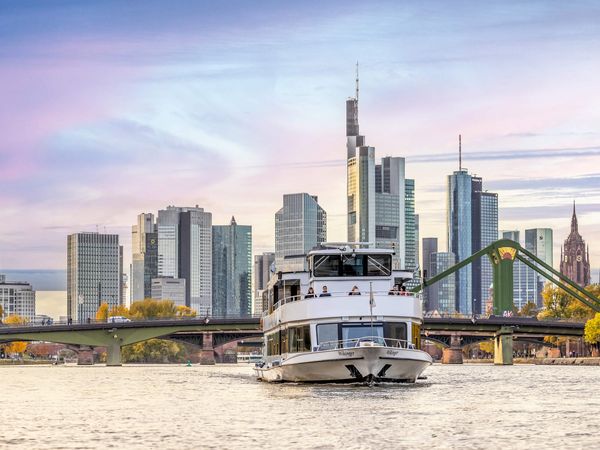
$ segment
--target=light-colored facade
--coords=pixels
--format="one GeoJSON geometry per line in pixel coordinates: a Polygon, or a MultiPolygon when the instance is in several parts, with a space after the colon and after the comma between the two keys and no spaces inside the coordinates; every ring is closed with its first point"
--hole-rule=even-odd
{"type": "Polygon", "coordinates": [[[407,213],[411,214],[410,219],[414,228],[414,183],[408,186],[413,188],[412,196],[407,205],[407,183],[405,177],[405,159],[400,157],[386,157],[381,159],[381,164],[376,165],[375,175],[376,185],[375,201],[376,205],[375,236],[376,248],[394,248],[393,267],[396,270],[407,268],[407,241],[406,237],[407,221],[407,213]]]}
{"type": "Polygon", "coordinates": [[[5,275],[0,274],[0,306],[3,312],[0,319],[10,316],[16,315],[25,318],[30,322],[34,321],[36,314],[36,293],[31,284],[26,282],[14,281],[7,281],[5,275]]]}
{"type": "Polygon", "coordinates": [[[275,215],[275,265],[277,271],[300,271],[306,269],[306,254],[318,245],[326,241],[327,230],[326,223],[326,212],[318,203],[318,197],[304,193],[284,194],[283,199],[283,206],[275,215]]]}
{"type": "MultiPolygon", "coordinates": [[[[513,268],[513,292],[514,306],[520,309],[528,302],[533,302],[540,308],[543,304],[541,293],[545,282],[545,278],[529,267],[519,261],[515,261],[513,268]]],[[[552,249],[553,245],[553,233],[551,229],[546,228],[525,229],[525,243],[524,247],[551,267],[553,263],[552,249]]],[[[510,239],[523,245],[520,241],[520,232],[517,230],[513,231],[505,231],[501,234],[504,239],[510,239]]]]}
{"type": "Polygon", "coordinates": [[[151,298],[155,300],[171,300],[176,306],[186,306],[186,296],[185,279],[167,277],[153,278],[151,284],[151,298]]]}
{"type": "Polygon", "coordinates": [[[158,236],[156,232],[156,225],[154,219],[154,215],[150,213],[142,213],[137,216],[136,224],[132,226],[132,254],[130,299],[132,302],[142,300],[151,296],[151,289],[152,279],[158,276],[158,236]]]}
{"type": "MultiPolygon", "coordinates": [[[[457,277],[449,276],[441,280],[431,286],[431,290],[435,292],[434,295],[437,301],[436,310],[442,313],[453,313],[458,312],[456,306],[456,283],[457,277]]],[[[439,274],[456,264],[456,259],[454,254],[450,252],[439,252],[430,254],[432,276],[439,274]]]]}
{"type": "Polygon", "coordinates": [[[182,278],[186,280],[186,305],[192,308],[199,314],[211,314],[212,306],[212,214],[199,207],[182,207],[168,206],[167,208],[158,212],[157,228],[158,232],[158,277],[165,277],[182,278]]]}
{"type": "MultiPolygon", "coordinates": [[[[479,229],[480,237],[480,241],[479,246],[472,249],[474,253],[498,240],[498,197],[496,193],[492,193],[482,192],[480,199],[480,225],[479,229]]],[[[479,277],[476,270],[473,271],[474,286],[476,280],[480,279],[479,295],[474,291],[473,314],[478,314],[485,313],[485,305],[488,299],[491,287],[493,283],[493,268],[488,257],[481,257],[477,266],[479,269],[479,277]]],[[[474,229],[473,233],[478,231],[474,229]]]]}
{"type": "Polygon", "coordinates": [[[262,314],[263,310],[263,294],[265,291],[270,278],[275,271],[274,263],[275,263],[275,252],[266,252],[259,255],[255,255],[254,258],[254,273],[253,271],[254,283],[253,314],[256,315],[262,314]]]}
{"type": "Polygon", "coordinates": [[[252,227],[248,225],[238,225],[233,217],[229,225],[213,225],[213,256],[212,301],[213,315],[222,317],[231,316],[235,317],[252,315],[252,227]]]}
{"type": "Polygon", "coordinates": [[[74,321],[83,321],[94,319],[98,308],[102,303],[107,303],[109,307],[114,307],[123,303],[122,278],[122,249],[119,245],[119,237],[115,234],[106,234],[85,232],[69,235],[67,239],[67,316],[74,321]]]}

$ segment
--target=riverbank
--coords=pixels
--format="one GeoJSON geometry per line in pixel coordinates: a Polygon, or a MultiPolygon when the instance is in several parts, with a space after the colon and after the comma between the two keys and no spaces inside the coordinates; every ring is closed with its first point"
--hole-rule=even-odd
{"type": "Polygon", "coordinates": [[[600,357],[581,357],[577,358],[545,358],[540,360],[536,360],[535,364],[542,365],[571,365],[594,366],[600,366],[600,357]]]}
{"type": "Polygon", "coordinates": [[[0,359],[0,366],[4,366],[27,365],[53,365],[54,363],[53,361],[45,360],[22,360],[4,359],[0,359]]]}

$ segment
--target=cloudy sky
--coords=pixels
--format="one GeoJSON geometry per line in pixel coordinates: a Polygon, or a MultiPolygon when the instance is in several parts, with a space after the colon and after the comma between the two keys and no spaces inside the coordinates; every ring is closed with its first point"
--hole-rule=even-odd
{"type": "Polygon", "coordinates": [[[554,228],[556,250],[568,232],[573,198],[577,200],[581,233],[590,245],[592,265],[600,267],[600,4],[596,2],[391,2],[318,1],[290,2],[104,1],[7,1],[0,6],[0,269],[63,269],[66,261],[66,234],[79,231],[103,231],[119,233],[129,255],[131,225],[139,212],[154,212],[167,205],[200,205],[213,213],[214,224],[225,223],[234,215],[239,223],[254,225],[254,252],[273,249],[274,217],[283,193],[306,192],[316,195],[329,214],[329,240],[345,240],[345,99],[354,93],[354,64],[361,61],[360,124],[369,144],[376,147],[378,156],[406,156],[408,176],[417,179],[417,209],[421,216],[421,236],[437,236],[445,242],[445,179],[457,166],[457,134],[463,133],[464,166],[484,179],[484,187],[499,194],[501,229],[554,228]]]}

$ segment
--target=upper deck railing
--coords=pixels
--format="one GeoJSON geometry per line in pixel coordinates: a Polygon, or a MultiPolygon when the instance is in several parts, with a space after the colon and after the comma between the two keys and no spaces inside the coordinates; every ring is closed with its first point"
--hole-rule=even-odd
{"type": "MultiPolygon", "coordinates": [[[[350,291],[338,292],[329,291],[326,293],[304,294],[285,297],[274,304],[272,308],[264,311],[263,315],[266,316],[286,304],[300,301],[309,300],[321,299],[326,301],[331,298],[350,297],[364,297],[369,298],[371,294],[371,291],[361,292],[363,291],[355,292],[350,291]]],[[[372,293],[374,298],[389,297],[411,298],[415,298],[422,301],[422,295],[417,293],[413,293],[406,291],[373,291],[372,293]]]]}
{"type": "Polygon", "coordinates": [[[411,342],[405,340],[386,338],[379,336],[368,336],[364,337],[351,339],[324,342],[319,345],[316,351],[320,351],[342,349],[361,347],[385,347],[407,349],[415,350],[416,349],[415,345],[411,342]]]}

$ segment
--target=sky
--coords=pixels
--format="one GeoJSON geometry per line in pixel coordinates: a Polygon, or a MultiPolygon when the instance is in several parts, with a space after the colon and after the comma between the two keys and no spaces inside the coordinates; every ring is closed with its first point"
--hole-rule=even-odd
{"type": "Polygon", "coordinates": [[[66,269],[66,235],[83,230],[118,233],[130,261],[131,226],[140,212],[156,212],[167,205],[200,206],[213,213],[213,224],[227,224],[233,214],[239,224],[252,224],[254,253],[274,249],[274,214],[281,206],[283,193],[306,192],[317,196],[328,214],[328,240],[346,240],[345,99],[354,94],[355,63],[360,62],[359,124],[368,144],[376,147],[377,156],[405,156],[407,176],[416,179],[416,207],[420,217],[420,237],[438,237],[445,248],[445,192],[447,175],[457,169],[457,136],[462,133],[463,166],[484,179],[484,188],[499,195],[500,230],[551,227],[554,231],[556,266],[561,243],[568,235],[573,199],[577,202],[580,232],[588,243],[596,280],[600,259],[600,2],[527,1],[471,2],[418,1],[244,2],[153,1],[104,2],[2,0],[0,8],[0,269],[66,269]]]}

